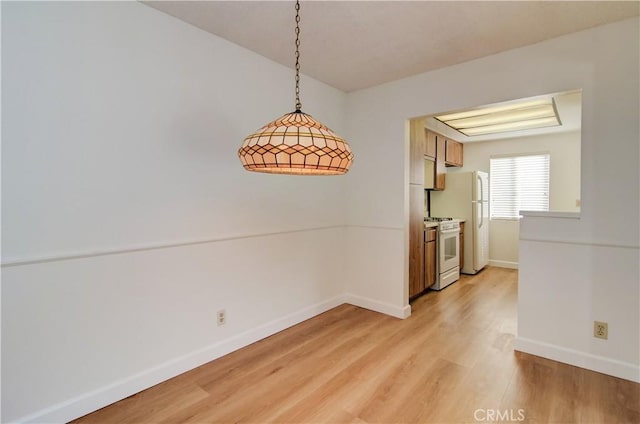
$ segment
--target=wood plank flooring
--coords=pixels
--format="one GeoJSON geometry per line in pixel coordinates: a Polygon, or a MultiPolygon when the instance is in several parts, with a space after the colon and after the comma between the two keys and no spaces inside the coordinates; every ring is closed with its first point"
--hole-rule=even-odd
{"type": "Polygon", "coordinates": [[[474,277],[466,276],[441,292],[430,292],[414,301],[410,319],[400,320],[349,305],[343,305],[291,328],[79,419],[75,423],[468,423],[473,422],[640,423],[640,385],[627,381],[514,351],[513,342],[516,326],[517,271],[498,268],[488,268],[474,277]]]}

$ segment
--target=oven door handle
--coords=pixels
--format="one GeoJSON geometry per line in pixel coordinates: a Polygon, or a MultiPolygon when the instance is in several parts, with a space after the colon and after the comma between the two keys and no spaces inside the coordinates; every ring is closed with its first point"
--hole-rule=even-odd
{"type": "Polygon", "coordinates": [[[441,235],[446,235],[459,233],[460,231],[459,227],[458,229],[442,230],[440,232],[441,235]]]}

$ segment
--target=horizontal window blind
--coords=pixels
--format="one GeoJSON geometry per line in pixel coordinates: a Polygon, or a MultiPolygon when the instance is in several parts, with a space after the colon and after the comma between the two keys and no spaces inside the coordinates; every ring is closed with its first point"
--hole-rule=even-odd
{"type": "Polygon", "coordinates": [[[549,211],[549,165],[550,159],[548,154],[490,158],[490,208],[491,218],[504,219],[510,219],[519,218],[519,210],[538,211],[549,211]]]}

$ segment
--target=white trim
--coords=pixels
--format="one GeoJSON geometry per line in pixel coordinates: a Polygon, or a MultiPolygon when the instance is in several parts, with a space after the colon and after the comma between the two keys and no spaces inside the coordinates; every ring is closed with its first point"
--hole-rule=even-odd
{"type": "Polygon", "coordinates": [[[508,261],[494,260],[489,260],[488,263],[491,266],[503,268],[516,269],[520,268],[519,267],[519,263],[517,262],[508,261]]]}
{"type": "Polygon", "coordinates": [[[395,231],[400,230],[404,230],[404,227],[395,227],[385,226],[381,226],[361,225],[349,224],[344,226],[347,228],[351,227],[354,228],[374,229],[379,230],[393,230],[395,231]]]}
{"type": "Polygon", "coordinates": [[[635,382],[640,382],[640,365],[625,362],[580,351],[525,338],[516,337],[514,344],[515,350],[583,368],[635,382]]]}
{"type": "Polygon", "coordinates": [[[345,303],[345,295],[340,295],[325,301],[315,304],[227,339],[168,361],[160,365],[60,403],[13,421],[17,423],[65,423],[132,395],[234,351],[260,340],[345,303]]]}
{"type": "Polygon", "coordinates": [[[519,213],[521,217],[533,217],[552,218],[581,219],[581,214],[577,212],[564,212],[542,211],[532,211],[520,210],[519,213]]]}
{"type": "Polygon", "coordinates": [[[32,257],[16,258],[11,258],[2,262],[1,266],[6,267],[26,265],[87,258],[100,256],[121,254],[171,248],[228,241],[251,238],[265,237],[286,234],[314,231],[339,228],[344,228],[344,225],[336,225],[334,226],[328,226],[300,229],[252,234],[242,234],[234,236],[180,241],[159,243],[126,247],[115,248],[81,252],[73,252],[32,257]]]}
{"type": "Polygon", "coordinates": [[[539,239],[526,237],[522,237],[518,240],[522,241],[543,243],[564,244],[585,246],[592,247],[618,248],[627,249],[640,249],[640,246],[636,245],[624,245],[612,243],[603,243],[583,241],[558,240],[546,239],[539,239]]]}
{"type": "Polygon", "coordinates": [[[286,234],[341,228],[360,228],[384,230],[403,230],[403,227],[372,226],[359,225],[335,225],[331,226],[327,226],[262,233],[250,234],[245,234],[223,237],[167,242],[163,242],[125,247],[119,247],[85,251],[70,252],[37,256],[29,257],[16,257],[3,260],[0,266],[5,267],[19,266],[96,257],[101,256],[122,254],[171,248],[236,240],[251,238],[265,237],[286,234]]]}
{"type": "Polygon", "coordinates": [[[398,318],[405,319],[411,315],[411,307],[408,305],[401,307],[369,298],[348,293],[344,295],[344,302],[353,305],[398,318]]]}

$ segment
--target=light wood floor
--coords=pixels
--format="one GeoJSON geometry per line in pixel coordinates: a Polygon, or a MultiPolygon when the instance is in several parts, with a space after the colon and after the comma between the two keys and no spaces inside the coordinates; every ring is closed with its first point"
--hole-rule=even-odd
{"type": "Polygon", "coordinates": [[[412,316],[404,321],[348,305],[341,306],[268,338],[79,419],[77,423],[421,423],[447,423],[505,421],[573,423],[640,423],[640,385],[623,380],[513,351],[513,342],[516,325],[517,271],[489,267],[474,277],[463,276],[457,283],[440,292],[430,292],[413,302],[412,316]]]}

